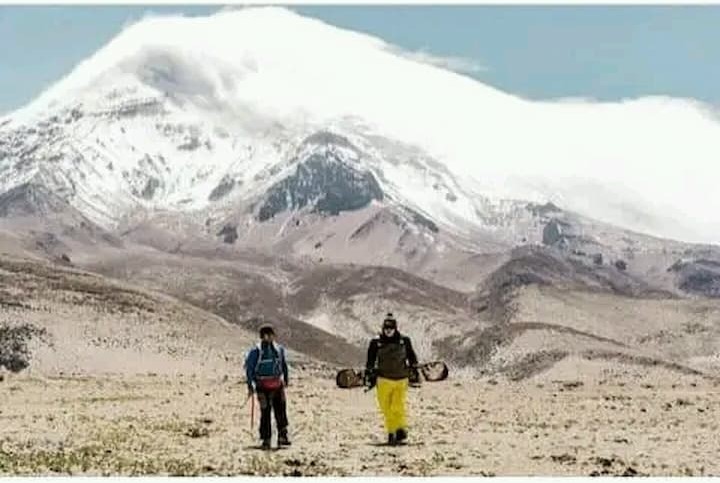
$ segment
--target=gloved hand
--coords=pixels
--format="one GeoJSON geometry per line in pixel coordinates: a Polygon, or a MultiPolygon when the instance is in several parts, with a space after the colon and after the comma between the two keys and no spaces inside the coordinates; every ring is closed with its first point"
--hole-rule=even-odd
{"type": "Polygon", "coordinates": [[[417,367],[417,365],[414,365],[409,368],[409,382],[412,384],[419,384],[421,380],[420,377],[420,373],[417,367]]]}
{"type": "Polygon", "coordinates": [[[375,387],[375,386],[377,382],[377,376],[374,370],[366,370],[364,373],[364,378],[363,383],[367,388],[367,390],[370,390],[375,387]]]}

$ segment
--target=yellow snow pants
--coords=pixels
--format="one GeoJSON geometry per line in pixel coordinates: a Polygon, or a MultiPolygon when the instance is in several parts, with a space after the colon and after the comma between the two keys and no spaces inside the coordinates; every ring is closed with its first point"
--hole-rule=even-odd
{"type": "Polygon", "coordinates": [[[394,380],[382,378],[377,378],[377,400],[384,417],[385,426],[387,433],[394,433],[399,429],[407,429],[405,406],[408,386],[408,379],[394,380]]]}

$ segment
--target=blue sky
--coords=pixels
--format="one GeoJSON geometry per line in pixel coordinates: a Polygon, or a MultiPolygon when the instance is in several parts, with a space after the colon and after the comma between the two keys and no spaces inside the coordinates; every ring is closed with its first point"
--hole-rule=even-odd
{"type": "MultiPolygon", "coordinates": [[[[664,95],[695,98],[720,106],[720,6],[679,7],[675,6],[478,6],[291,6],[294,10],[338,26],[376,35],[407,50],[417,50],[434,55],[465,59],[473,67],[467,74],[505,91],[533,99],[580,97],[609,100],[650,95],[664,95]]],[[[6,112],[26,103],[117,34],[128,22],[139,19],[147,12],[201,15],[213,12],[220,7],[204,6],[0,6],[0,101],[0,112],[6,112]]]]}

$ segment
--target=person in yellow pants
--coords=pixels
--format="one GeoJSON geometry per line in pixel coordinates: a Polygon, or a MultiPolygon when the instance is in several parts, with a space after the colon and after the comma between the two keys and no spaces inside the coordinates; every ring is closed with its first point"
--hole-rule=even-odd
{"type": "Polygon", "coordinates": [[[378,404],[384,417],[385,427],[388,437],[388,444],[393,445],[405,442],[408,436],[408,431],[406,411],[406,396],[409,383],[410,369],[417,366],[418,361],[409,337],[400,334],[397,328],[397,322],[390,312],[384,320],[381,333],[370,341],[367,354],[366,371],[371,387],[376,384],[378,404]]]}
{"type": "Polygon", "coordinates": [[[389,435],[393,434],[397,436],[398,431],[407,430],[407,420],[405,410],[406,395],[408,387],[408,379],[395,380],[378,377],[376,385],[378,403],[384,417],[386,430],[389,435]]]}

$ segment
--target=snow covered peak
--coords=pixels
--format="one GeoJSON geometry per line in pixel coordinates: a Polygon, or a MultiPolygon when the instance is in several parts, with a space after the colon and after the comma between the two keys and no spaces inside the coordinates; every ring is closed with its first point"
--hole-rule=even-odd
{"type": "MultiPolygon", "coordinates": [[[[432,110],[447,105],[435,94],[450,87],[475,97],[479,93],[485,94],[484,105],[490,108],[495,101],[513,102],[511,97],[451,72],[404,57],[381,40],[365,35],[339,29],[313,19],[303,17],[283,8],[268,7],[224,11],[208,17],[151,17],[130,26],[103,48],[41,96],[31,107],[33,112],[119,87],[137,88],[138,84],[203,109],[239,115],[250,110],[271,111],[276,119],[296,119],[301,115],[321,122],[353,116],[384,130],[393,125],[411,133],[416,132],[415,126],[407,126],[407,112],[429,103],[432,110]]],[[[449,114],[457,105],[450,103],[443,109],[449,114]]]]}
{"type": "MultiPolygon", "coordinates": [[[[337,132],[370,149],[363,141],[382,138],[417,147],[462,184],[456,189],[472,196],[554,202],[560,206],[623,227],[683,240],[719,242],[720,202],[714,186],[720,172],[720,120],[705,106],[681,99],[651,98],[614,103],[567,102],[533,102],[501,92],[470,78],[418,60],[373,37],[333,27],[282,8],[270,7],[224,11],[207,17],[150,17],[132,25],[28,106],[12,115],[13,125],[28,125],[82,105],[83,112],[98,113],[141,106],[170,116],[148,117],[122,125],[108,121],[101,128],[89,124],[67,136],[94,137],[107,146],[94,146],[92,155],[115,160],[107,166],[125,164],[128,172],[145,169],[133,164],[147,155],[178,175],[171,180],[157,174],[138,176],[132,190],[149,198],[135,203],[181,203],[189,199],[205,199],[231,168],[254,174],[282,161],[304,137],[325,129],[337,132]],[[171,140],[149,136],[151,129],[178,134],[171,140]],[[219,126],[230,135],[213,136],[219,126]]],[[[461,203],[445,205],[443,210],[460,209],[461,203]]],[[[384,159],[383,148],[377,148],[377,159],[384,159]]],[[[465,202],[463,212],[472,213],[471,205],[465,202]]],[[[245,178],[243,190],[253,189],[245,178]]]]}

